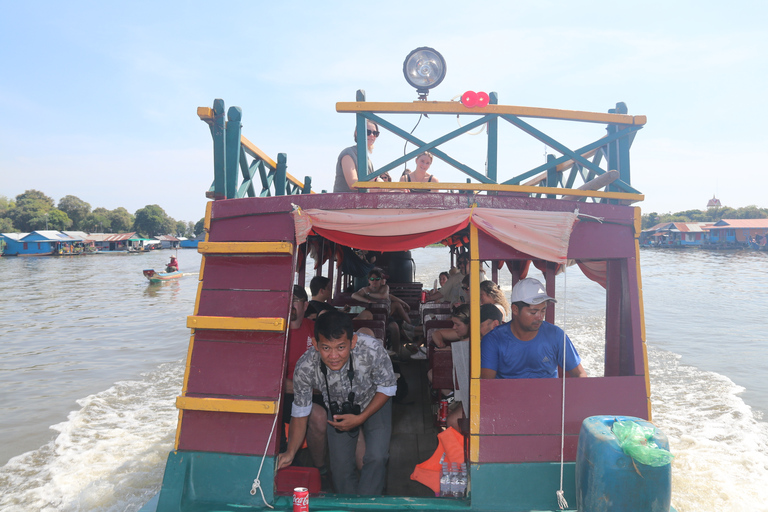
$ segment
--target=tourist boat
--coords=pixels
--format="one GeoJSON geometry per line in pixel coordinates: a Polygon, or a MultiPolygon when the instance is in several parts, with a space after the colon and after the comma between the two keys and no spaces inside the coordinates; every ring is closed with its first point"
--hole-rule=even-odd
{"type": "Polygon", "coordinates": [[[151,283],[155,283],[175,280],[183,276],[183,274],[181,271],[167,272],[158,272],[153,269],[144,269],[143,274],[151,283]]]}
{"type": "MultiPolygon", "coordinates": [[[[579,440],[584,419],[625,417],[652,420],[643,313],[638,240],[641,229],[640,193],[631,187],[629,148],[647,118],[630,115],[622,102],[605,113],[499,105],[495,92],[473,102],[368,102],[360,90],[354,102],[337,102],[337,112],[355,114],[358,146],[358,169],[366,170],[366,119],[378,122],[379,129],[407,140],[415,149],[359,177],[359,193],[313,193],[310,178],[300,181],[286,172],[286,154],[273,159],[241,134],[241,110],[216,99],[212,108],[199,107],[198,116],[209,125],[214,143],[214,177],[205,214],[206,237],[197,248],[203,256],[197,300],[186,325],[192,329],[183,386],[175,404],[180,411],[173,452],[169,454],[161,490],[142,510],[292,510],[290,489],[279,489],[275,467],[279,446],[281,392],[286,374],[286,345],[293,283],[306,284],[305,263],[313,243],[319,269],[335,283],[337,297],[353,281],[339,261],[345,249],[403,251],[440,242],[447,244],[445,264],[448,268],[459,245],[471,255],[472,317],[479,318],[478,276],[482,263],[489,263],[494,279],[505,264],[514,281],[526,275],[530,262],[543,271],[549,296],[556,294],[556,274],[571,263],[569,272],[582,272],[605,289],[604,370],[585,379],[480,380],[480,335],[477,323],[471,324],[469,414],[464,436],[469,483],[464,498],[439,498],[431,489],[409,479],[415,465],[431,456],[438,444],[425,377],[428,361],[406,361],[400,365],[409,380],[409,400],[395,406],[386,495],[373,497],[330,494],[310,495],[309,510],[559,510],[558,493],[572,511],[591,494],[611,510],[670,510],[670,468],[637,467],[631,463],[613,469],[610,462],[587,457],[581,468],[601,475],[593,479],[579,472],[579,458],[586,449],[579,440]],[[515,174],[498,160],[499,124],[507,122],[559,152],[541,165],[515,174]],[[427,150],[477,183],[379,183],[373,179],[427,150]],[[538,119],[605,124],[607,134],[573,149],[532,125],[538,119]],[[453,158],[441,145],[480,126],[486,126],[488,142],[480,171],[453,158]],[[435,140],[423,141],[393,121],[400,114],[428,114],[431,119],[470,119],[435,140]],[[643,495],[654,492],[654,507],[644,508],[643,495]],[[435,193],[398,193],[402,188],[429,190],[435,193]],[[600,489],[622,481],[618,494],[600,489]],[[649,477],[658,468],[662,478],[649,477]]],[[[547,309],[547,320],[555,324],[562,313],[559,303],[547,309]]],[[[399,282],[413,275],[406,262],[399,270],[399,282]]],[[[420,291],[420,283],[406,283],[420,291]]]]}

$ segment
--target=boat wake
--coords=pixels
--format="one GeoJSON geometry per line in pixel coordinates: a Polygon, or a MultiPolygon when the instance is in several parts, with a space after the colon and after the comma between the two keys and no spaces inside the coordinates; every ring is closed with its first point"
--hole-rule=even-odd
{"type": "Polygon", "coordinates": [[[0,510],[78,511],[82,510],[111,512],[137,510],[159,490],[167,454],[172,448],[177,416],[174,399],[181,386],[183,362],[163,364],[140,380],[119,382],[107,390],[78,400],[81,409],[70,413],[66,421],[50,427],[59,433],[55,439],[37,450],[12,458],[0,471],[0,488],[13,491],[3,493],[0,499],[0,510]]]}

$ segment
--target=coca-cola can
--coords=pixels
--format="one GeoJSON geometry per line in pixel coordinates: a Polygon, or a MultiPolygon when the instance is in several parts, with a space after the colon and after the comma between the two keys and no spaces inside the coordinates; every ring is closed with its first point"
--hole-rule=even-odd
{"type": "Polygon", "coordinates": [[[298,487],[294,489],[293,500],[293,512],[308,512],[309,510],[308,504],[309,498],[309,493],[308,488],[298,487]]]}
{"type": "Polygon", "coordinates": [[[420,302],[423,304],[424,303],[426,303],[427,299],[427,295],[426,291],[423,290],[422,289],[420,302]]]}
{"type": "Polygon", "coordinates": [[[438,417],[438,424],[441,426],[445,426],[447,421],[448,409],[448,401],[444,399],[439,402],[438,417]]]}

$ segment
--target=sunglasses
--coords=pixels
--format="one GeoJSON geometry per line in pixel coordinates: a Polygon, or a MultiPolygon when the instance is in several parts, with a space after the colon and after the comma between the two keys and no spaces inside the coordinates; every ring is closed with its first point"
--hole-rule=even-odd
{"type": "Polygon", "coordinates": [[[369,281],[379,281],[382,279],[379,277],[369,277],[369,281]]]}
{"type": "Polygon", "coordinates": [[[368,129],[367,131],[367,135],[369,136],[373,135],[373,136],[377,137],[381,134],[379,133],[381,132],[368,129]]]}

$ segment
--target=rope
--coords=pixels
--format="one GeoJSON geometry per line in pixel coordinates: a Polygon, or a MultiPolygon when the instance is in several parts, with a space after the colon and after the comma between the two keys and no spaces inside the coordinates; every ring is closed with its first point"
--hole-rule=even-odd
{"type": "Polygon", "coordinates": [[[565,393],[566,371],[566,349],[567,349],[565,328],[567,324],[567,273],[564,265],[563,272],[564,279],[563,306],[563,356],[562,397],[561,420],[561,441],[560,464],[560,485],[559,489],[556,493],[559,508],[562,510],[569,506],[564,496],[563,486],[564,462],[565,418],[565,393]]]}
{"type": "Polygon", "coordinates": [[[279,406],[282,402],[282,389],[279,390],[278,396],[278,400],[272,427],[266,444],[265,451],[261,460],[257,475],[253,482],[250,492],[251,495],[256,495],[257,489],[260,493],[263,501],[266,506],[271,509],[275,508],[268,503],[265,498],[263,489],[260,481],[260,477],[263,467],[264,461],[268,452],[272,437],[275,431],[280,411],[279,406]]]}

